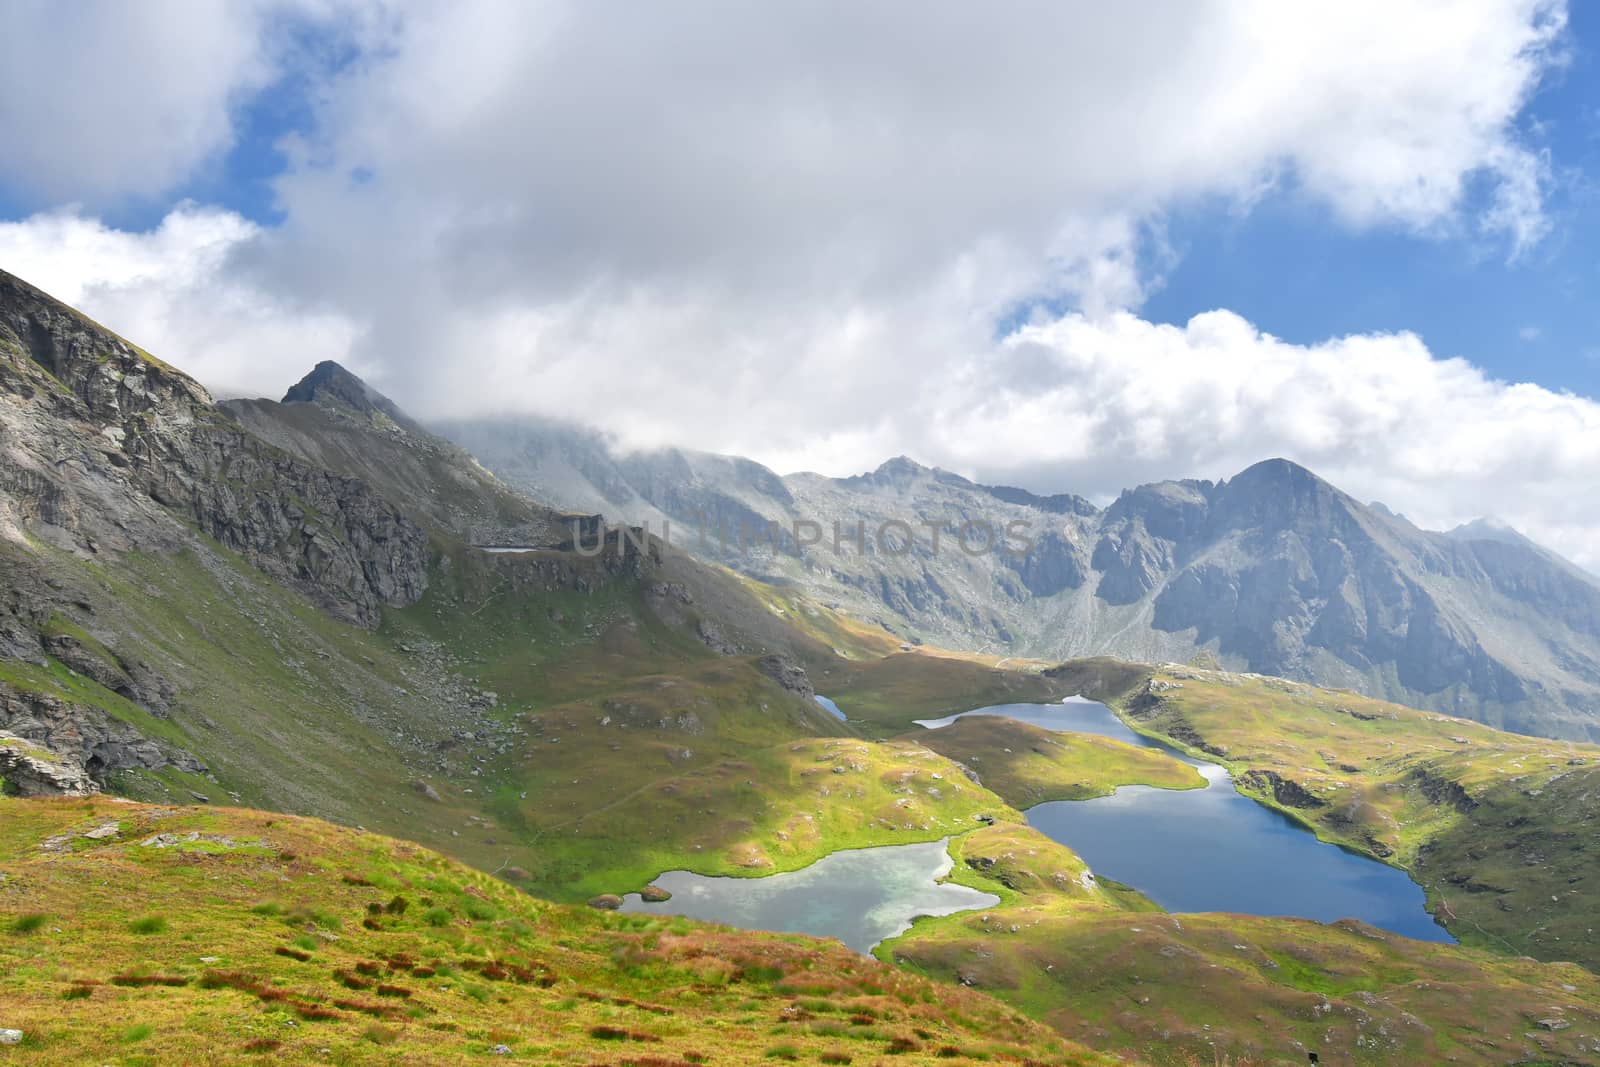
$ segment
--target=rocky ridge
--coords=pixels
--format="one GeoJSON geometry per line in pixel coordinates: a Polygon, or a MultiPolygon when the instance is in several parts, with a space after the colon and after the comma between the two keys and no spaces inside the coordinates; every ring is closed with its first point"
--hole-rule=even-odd
{"type": "Polygon", "coordinates": [[[213,403],[202,386],[9,274],[0,271],[0,390],[9,402],[0,408],[0,534],[15,543],[33,535],[86,555],[109,549],[171,550],[182,544],[190,524],[282,581],[295,585],[330,610],[362,625],[375,626],[382,606],[413,603],[426,587],[426,541],[421,529],[362,482],[309,465],[253,436],[213,403]]]}
{"type": "Polygon", "coordinates": [[[766,581],[797,586],[815,600],[880,625],[906,641],[1045,659],[1103,655],[1141,661],[1195,661],[1339,686],[1520,731],[1575,738],[1600,737],[1600,581],[1515,534],[1489,524],[1473,524],[1448,534],[1426,532],[1380,505],[1364,505],[1293,462],[1269,459],[1225,481],[1169,481],[1129,489],[1103,509],[1069,493],[1045,498],[1015,488],[988,486],[899,457],[854,478],[777,474],[748,460],[673,449],[621,455],[599,433],[549,419],[458,420],[437,426],[510,482],[557,504],[601,511],[611,519],[671,528],[673,544],[766,581]],[[797,544],[797,524],[816,523],[811,544],[797,544]],[[1000,550],[981,551],[987,527],[1000,550]]]}

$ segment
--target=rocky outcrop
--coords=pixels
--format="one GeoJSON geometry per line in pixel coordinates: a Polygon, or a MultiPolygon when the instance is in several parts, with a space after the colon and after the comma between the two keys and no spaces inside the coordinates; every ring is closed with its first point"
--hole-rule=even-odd
{"type": "Polygon", "coordinates": [[[85,775],[102,784],[115,772],[134,769],[158,770],[170,766],[192,773],[204,773],[207,768],[190,752],[153,741],[128,724],[93,706],[70,702],[59,697],[0,683],[0,729],[50,752],[58,761],[80,768],[85,775]]]}
{"type": "Polygon", "coordinates": [[[786,654],[776,653],[763,656],[758,662],[759,669],[785,689],[809,701],[814,700],[815,691],[804,667],[786,654]]]}
{"type": "Polygon", "coordinates": [[[195,447],[182,455],[182,466],[167,466],[149,492],[166,506],[187,512],[205,533],[241,553],[273,577],[304,590],[329,611],[371,628],[380,620],[382,607],[413,604],[426,590],[427,539],[423,530],[361,481],[311,467],[261,443],[241,430],[220,428],[194,440],[195,447]]]}
{"type": "Polygon", "coordinates": [[[0,731],[0,783],[7,795],[26,797],[59,796],[86,796],[99,792],[99,786],[81,764],[47,751],[16,735],[0,731]]]}
{"type": "Polygon", "coordinates": [[[720,655],[728,656],[737,655],[740,651],[739,647],[727,638],[721,629],[714,621],[702,617],[695,622],[695,636],[705,645],[720,655]]]}
{"type": "Polygon", "coordinates": [[[150,711],[158,717],[167,717],[171,701],[176,697],[176,687],[143,661],[125,661],[110,650],[85,641],[71,634],[58,632],[46,632],[40,636],[40,643],[46,653],[69,668],[150,711]]]}
{"type": "Polygon", "coordinates": [[[1271,796],[1276,802],[1286,807],[1300,809],[1312,809],[1329,806],[1326,800],[1310,792],[1294,780],[1286,778],[1271,770],[1256,769],[1244,772],[1237,777],[1237,784],[1243,789],[1271,796]]]}
{"type": "Polygon", "coordinates": [[[1459,782],[1441,775],[1424,766],[1412,770],[1407,777],[1406,782],[1415,787],[1432,803],[1449,807],[1463,814],[1470,812],[1478,807],[1478,803],[1459,782]]]}

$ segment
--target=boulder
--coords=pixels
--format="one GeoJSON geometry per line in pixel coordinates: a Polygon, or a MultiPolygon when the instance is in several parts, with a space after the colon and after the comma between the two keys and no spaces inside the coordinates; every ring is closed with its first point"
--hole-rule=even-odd
{"type": "Polygon", "coordinates": [[[809,701],[815,700],[815,691],[804,667],[786,654],[776,653],[764,656],[757,662],[760,670],[784,688],[809,701]]]}
{"type": "Polygon", "coordinates": [[[0,732],[0,780],[4,781],[7,793],[28,797],[55,796],[85,796],[97,793],[101,790],[82,763],[54,752],[13,734],[0,732]]]}

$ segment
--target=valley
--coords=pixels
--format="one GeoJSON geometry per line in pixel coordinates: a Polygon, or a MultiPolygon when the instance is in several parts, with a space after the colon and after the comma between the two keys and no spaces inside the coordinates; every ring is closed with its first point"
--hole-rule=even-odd
{"type": "MultiPolygon", "coordinates": [[[[18,1062],[164,1063],[198,1037],[222,1063],[257,1054],[353,1063],[511,1061],[593,1063],[919,1062],[1297,1062],[1318,1047],[1358,1062],[1580,1063],[1600,1060],[1596,1006],[1594,745],[1509,734],[1468,720],[1257,674],[1112,659],[1022,659],[975,641],[951,651],[794,580],[764,581],[640,531],[612,532],[616,549],[587,553],[606,520],[526,496],[335,364],[319,364],[280,401],[214,401],[198,383],[26,284],[0,273],[0,781],[0,1028],[22,1030],[18,1062]],[[1332,841],[1409,872],[1459,946],[1411,941],[1362,923],[1164,911],[1156,885],[1125,885],[1037,827],[1038,813],[1159,792],[1181,811],[1216,791],[1194,763],[1225,767],[1243,792],[1332,841]],[[845,947],[784,933],[755,906],[742,932],[636,907],[634,895],[660,878],[686,897],[716,878],[734,901],[825,882],[854,908],[905,905],[845,947]],[[992,706],[1071,708],[1079,693],[1175,751],[996,716],[966,716],[933,731],[917,724],[992,706]],[[921,891],[962,910],[915,919],[921,891]],[[898,855],[905,878],[872,865],[898,855]]],[[[736,918],[713,898],[700,918],[736,918]]]]}

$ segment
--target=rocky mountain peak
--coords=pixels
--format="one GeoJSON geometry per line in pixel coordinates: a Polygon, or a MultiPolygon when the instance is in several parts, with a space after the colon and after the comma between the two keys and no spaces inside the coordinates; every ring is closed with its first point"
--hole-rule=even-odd
{"type": "Polygon", "coordinates": [[[282,403],[314,403],[339,413],[358,415],[369,421],[380,415],[409,430],[421,429],[393,401],[335,361],[324,360],[285,393],[282,403]]]}
{"type": "Polygon", "coordinates": [[[1225,485],[1242,489],[1247,487],[1253,491],[1271,491],[1320,489],[1324,487],[1332,490],[1332,486],[1306,467],[1282,457],[1274,457],[1251,465],[1227,481],[1225,485]]]}
{"type": "Polygon", "coordinates": [[[1446,535],[1457,541],[1494,541],[1512,544],[1537,547],[1534,543],[1505,521],[1493,516],[1484,516],[1462,524],[1448,531],[1446,535]]]}
{"type": "Polygon", "coordinates": [[[847,485],[871,485],[896,488],[905,488],[923,475],[932,473],[933,469],[924,466],[906,456],[902,455],[887,460],[870,472],[842,479],[841,483],[847,485]]]}
{"type": "Polygon", "coordinates": [[[1362,505],[1308,469],[1286,459],[1276,458],[1254,464],[1227,481],[1216,485],[1214,497],[1214,519],[1229,528],[1257,527],[1268,531],[1308,523],[1320,526],[1336,518],[1365,511],[1362,505]]]}

